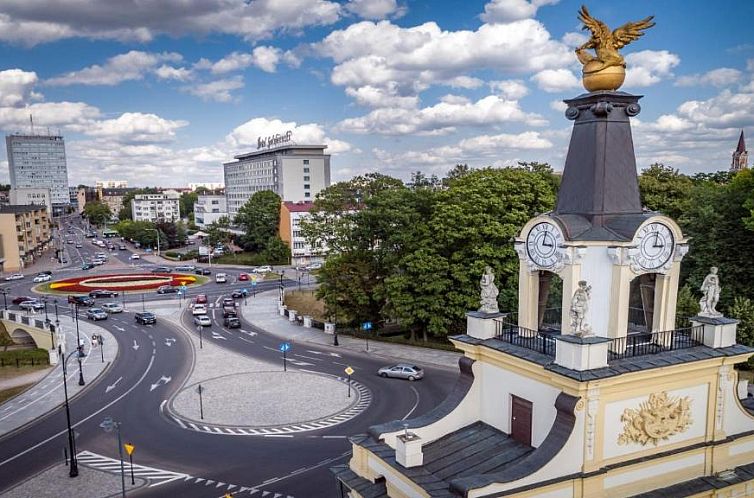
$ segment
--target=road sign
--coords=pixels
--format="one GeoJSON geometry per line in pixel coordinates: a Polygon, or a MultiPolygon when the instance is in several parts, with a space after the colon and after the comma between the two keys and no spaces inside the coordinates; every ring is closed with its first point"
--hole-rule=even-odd
{"type": "Polygon", "coordinates": [[[256,280],[252,280],[251,284],[254,288],[257,285],[257,281],[256,280]]]}
{"type": "Polygon", "coordinates": [[[344,370],[346,374],[350,376],[351,375],[354,373],[354,369],[353,369],[349,366],[344,370]]]}
{"type": "Polygon", "coordinates": [[[256,274],[251,274],[251,276],[250,276],[252,284],[256,284],[258,277],[258,275],[256,274]]]}
{"type": "Polygon", "coordinates": [[[280,343],[279,350],[282,352],[286,352],[290,350],[291,348],[291,347],[290,343],[282,343],[281,345],[280,343]]]}
{"type": "Polygon", "coordinates": [[[187,286],[185,285],[181,285],[180,287],[180,291],[184,293],[187,291],[187,286]]]}
{"type": "Polygon", "coordinates": [[[128,455],[131,456],[135,448],[135,446],[129,443],[125,443],[124,446],[125,449],[128,455]]]}
{"type": "Polygon", "coordinates": [[[362,323],[362,329],[365,330],[371,330],[372,328],[372,322],[368,322],[368,321],[362,323]]]}

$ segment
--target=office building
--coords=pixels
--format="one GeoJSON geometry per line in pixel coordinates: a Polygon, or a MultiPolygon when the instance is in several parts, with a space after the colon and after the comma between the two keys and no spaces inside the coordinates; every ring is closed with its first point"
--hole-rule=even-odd
{"type": "Polygon", "coordinates": [[[52,202],[51,198],[50,189],[46,188],[16,188],[9,191],[9,203],[12,205],[42,205],[46,207],[48,213],[53,212],[52,202]]]}
{"type": "Polygon", "coordinates": [[[284,201],[297,202],[313,200],[318,192],[330,185],[330,155],[324,153],[327,145],[301,145],[289,144],[270,149],[260,145],[261,150],[235,156],[236,161],[224,164],[225,190],[229,215],[232,220],[240,209],[254,193],[267,190],[277,193],[284,201]]]}
{"type": "Polygon", "coordinates": [[[6,142],[11,188],[49,188],[53,207],[53,215],[62,214],[70,203],[64,138],[59,135],[30,135],[15,134],[6,136],[6,142]]]}
{"type": "Polygon", "coordinates": [[[291,265],[298,266],[304,266],[313,263],[319,263],[323,262],[326,248],[322,246],[314,248],[307,242],[303,235],[301,228],[301,222],[309,217],[313,204],[310,200],[306,202],[282,202],[279,227],[279,235],[282,241],[286,243],[291,251],[291,265]]]}
{"type": "Polygon", "coordinates": [[[222,183],[202,182],[198,183],[189,183],[188,186],[191,191],[195,191],[199,188],[204,188],[208,190],[215,191],[221,190],[225,187],[222,183]]]}
{"type": "Polygon", "coordinates": [[[98,180],[95,184],[95,188],[99,190],[102,189],[112,189],[127,188],[129,183],[125,180],[98,180]]]}
{"type": "Polygon", "coordinates": [[[42,256],[43,251],[47,249],[51,242],[51,233],[47,210],[45,206],[18,206],[11,205],[0,207],[0,264],[3,272],[16,272],[21,270],[26,266],[42,256]]]}
{"type": "Polygon", "coordinates": [[[220,218],[228,216],[227,207],[225,196],[221,195],[200,195],[196,203],[194,203],[194,223],[200,228],[204,229],[208,225],[219,220],[220,218]]]}
{"type": "Polygon", "coordinates": [[[167,190],[163,192],[154,194],[137,194],[131,202],[132,214],[133,221],[168,222],[174,222],[180,220],[180,205],[179,201],[180,195],[176,190],[167,190]]]}

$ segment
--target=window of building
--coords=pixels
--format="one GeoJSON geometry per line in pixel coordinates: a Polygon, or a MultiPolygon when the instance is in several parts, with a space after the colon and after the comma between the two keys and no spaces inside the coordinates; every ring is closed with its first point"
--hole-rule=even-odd
{"type": "Polygon", "coordinates": [[[309,190],[310,188],[310,184],[304,184],[304,188],[305,190],[309,190]]]}
{"type": "Polygon", "coordinates": [[[308,165],[309,164],[309,160],[308,159],[304,159],[303,162],[304,165],[308,165]]]}
{"type": "Polygon", "coordinates": [[[310,181],[310,176],[304,176],[304,181],[310,181]]]}
{"type": "Polygon", "coordinates": [[[310,171],[311,170],[307,167],[304,168],[304,173],[309,173],[310,171]]]}
{"type": "Polygon", "coordinates": [[[304,197],[309,198],[310,196],[310,192],[305,192],[304,195],[304,197]]]}

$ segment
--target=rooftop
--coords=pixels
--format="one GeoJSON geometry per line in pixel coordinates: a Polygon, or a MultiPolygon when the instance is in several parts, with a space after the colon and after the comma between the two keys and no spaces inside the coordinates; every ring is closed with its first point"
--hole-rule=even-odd
{"type": "Polygon", "coordinates": [[[8,214],[12,213],[16,214],[21,213],[32,212],[42,210],[46,210],[46,205],[37,205],[31,204],[29,205],[10,205],[0,206],[0,214],[8,214]]]}
{"type": "Polygon", "coordinates": [[[241,160],[259,156],[270,155],[275,155],[287,150],[302,150],[319,151],[323,152],[327,147],[327,145],[305,145],[287,144],[285,145],[273,148],[266,148],[255,151],[234,156],[235,159],[241,160]]]}
{"type": "Polygon", "coordinates": [[[313,202],[309,201],[303,201],[297,202],[285,201],[283,203],[289,212],[308,212],[312,210],[313,206],[313,202]]]}

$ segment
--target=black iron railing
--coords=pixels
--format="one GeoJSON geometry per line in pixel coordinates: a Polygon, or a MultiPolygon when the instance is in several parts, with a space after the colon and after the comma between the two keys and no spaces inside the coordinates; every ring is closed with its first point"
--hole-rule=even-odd
{"type": "Polygon", "coordinates": [[[611,360],[655,354],[670,351],[690,348],[703,345],[703,326],[698,326],[651,333],[630,334],[626,336],[613,339],[609,349],[609,359],[611,360]]]}
{"type": "Polygon", "coordinates": [[[555,357],[555,341],[553,334],[549,334],[525,328],[511,322],[509,316],[496,320],[496,338],[504,342],[538,352],[548,356],[555,357]]]}

